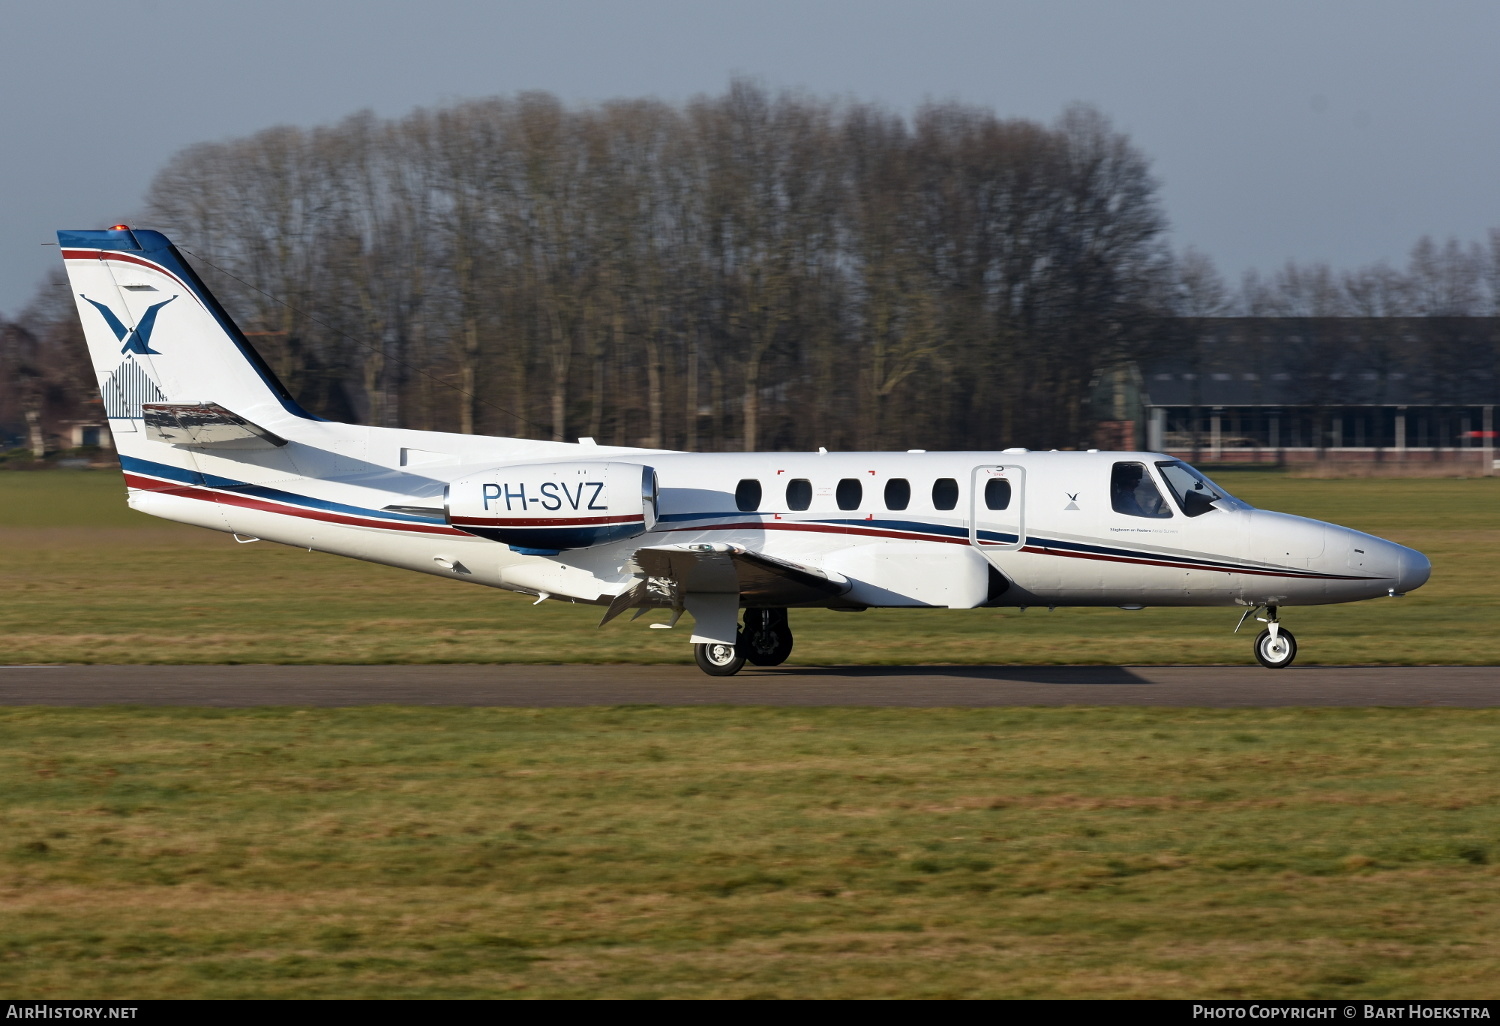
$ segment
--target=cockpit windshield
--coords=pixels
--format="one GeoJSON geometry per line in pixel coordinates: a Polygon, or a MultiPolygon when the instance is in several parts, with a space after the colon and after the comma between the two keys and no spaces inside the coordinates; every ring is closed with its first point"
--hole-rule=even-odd
{"type": "Polygon", "coordinates": [[[1193,467],[1179,461],[1158,461],[1157,467],[1184,514],[1189,517],[1195,517],[1217,509],[1249,509],[1248,504],[1236,499],[1193,467]]]}

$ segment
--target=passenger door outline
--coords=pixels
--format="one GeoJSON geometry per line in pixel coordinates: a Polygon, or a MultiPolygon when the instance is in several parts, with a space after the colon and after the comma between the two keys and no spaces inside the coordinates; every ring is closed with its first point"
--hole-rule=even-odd
{"type": "Polygon", "coordinates": [[[968,528],[969,543],[988,559],[991,553],[1020,551],[1026,543],[1025,509],[1025,469],[1014,465],[981,465],[971,471],[968,528]],[[982,498],[986,481],[999,478],[1008,481],[1011,486],[1011,498],[1006,510],[992,510],[985,508],[982,498]],[[981,524],[987,533],[1014,535],[1014,540],[1009,542],[981,541],[981,524]]]}

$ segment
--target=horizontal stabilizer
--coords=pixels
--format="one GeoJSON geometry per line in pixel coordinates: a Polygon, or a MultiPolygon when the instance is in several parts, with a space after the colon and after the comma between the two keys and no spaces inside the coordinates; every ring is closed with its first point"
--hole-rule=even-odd
{"type": "Polygon", "coordinates": [[[645,547],[637,550],[625,566],[639,579],[614,599],[601,622],[601,626],[629,608],[664,606],[680,609],[689,594],[735,594],[738,605],[775,607],[818,603],[849,591],[850,582],[836,574],[727,544],[703,544],[683,546],[645,547]]]}
{"type": "Polygon", "coordinates": [[[174,445],[221,450],[262,450],[287,445],[286,440],[215,403],[144,403],[141,408],[147,438],[174,445]]]}

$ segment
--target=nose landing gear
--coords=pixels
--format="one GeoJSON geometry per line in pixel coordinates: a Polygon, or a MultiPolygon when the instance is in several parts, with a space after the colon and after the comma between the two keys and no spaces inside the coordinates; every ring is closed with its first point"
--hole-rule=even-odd
{"type": "MultiPolygon", "coordinates": [[[[1254,653],[1257,660],[1262,666],[1272,669],[1285,668],[1293,662],[1297,653],[1297,641],[1291,632],[1281,627],[1277,607],[1269,605],[1266,609],[1268,616],[1256,618],[1268,626],[1262,630],[1254,641],[1254,653]]],[[[1241,619],[1241,624],[1256,611],[1253,607],[1241,619]]]]}

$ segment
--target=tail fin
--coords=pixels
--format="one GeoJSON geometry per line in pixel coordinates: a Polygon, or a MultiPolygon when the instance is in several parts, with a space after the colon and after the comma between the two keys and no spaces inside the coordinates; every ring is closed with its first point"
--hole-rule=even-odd
{"type": "Polygon", "coordinates": [[[143,405],[155,403],[214,403],[256,423],[285,424],[289,418],[313,419],[293,399],[175,247],[161,233],[117,227],[107,230],[59,231],[58,238],[112,432],[121,452],[134,448],[131,441],[144,438],[143,405]]]}

